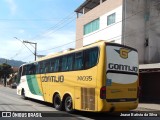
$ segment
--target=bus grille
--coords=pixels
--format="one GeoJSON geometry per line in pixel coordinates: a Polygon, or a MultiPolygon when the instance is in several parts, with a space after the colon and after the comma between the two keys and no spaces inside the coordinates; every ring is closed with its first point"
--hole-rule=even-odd
{"type": "Polygon", "coordinates": [[[95,110],[95,88],[81,88],[81,99],[82,97],[81,102],[81,109],[88,110],[95,110]]]}

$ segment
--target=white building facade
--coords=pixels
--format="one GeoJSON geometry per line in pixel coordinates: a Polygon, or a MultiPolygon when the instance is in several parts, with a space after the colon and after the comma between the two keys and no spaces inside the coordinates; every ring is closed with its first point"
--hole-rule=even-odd
{"type": "MultiPolygon", "coordinates": [[[[99,28],[98,29],[94,31],[83,35],[83,46],[90,44],[98,40],[105,40],[111,42],[121,43],[122,29],[122,6],[120,6],[115,9],[111,11],[110,11],[103,15],[98,18],[96,19],[98,19],[98,23],[97,23],[99,28]]],[[[93,26],[94,25],[90,26],[93,27],[93,26]]]]}

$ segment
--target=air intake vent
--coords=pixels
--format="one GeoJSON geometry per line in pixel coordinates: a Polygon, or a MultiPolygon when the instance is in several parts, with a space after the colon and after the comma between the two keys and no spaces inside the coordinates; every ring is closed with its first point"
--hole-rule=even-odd
{"type": "Polygon", "coordinates": [[[95,110],[95,88],[81,88],[81,99],[82,97],[81,102],[81,109],[88,110],[95,110]]]}

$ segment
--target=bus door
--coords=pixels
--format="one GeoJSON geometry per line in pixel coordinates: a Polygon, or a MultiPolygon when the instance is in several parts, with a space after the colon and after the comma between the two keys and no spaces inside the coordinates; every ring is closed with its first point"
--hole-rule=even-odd
{"type": "Polygon", "coordinates": [[[44,74],[40,74],[43,76],[41,76],[42,80],[42,88],[45,101],[52,102],[49,98],[49,94],[51,93],[51,85],[50,87],[51,80],[51,78],[50,75],[51,77],[50,73],[51,75],[50,70],[50,63],[51,65],[50,60],[46,60],[44,61],[43,62],[43,72],[42,73],[44,74]]]}
{"type": "Polygon", "coordinates": [[[136,50],[132,48],[120,45],[110,43],[106,45],[106,64],[107,62],[106,71],[106,98],[108,102],[120,102],[135,101],[137,100],[138,88],[138,55],[137,50],[136,50]]]}

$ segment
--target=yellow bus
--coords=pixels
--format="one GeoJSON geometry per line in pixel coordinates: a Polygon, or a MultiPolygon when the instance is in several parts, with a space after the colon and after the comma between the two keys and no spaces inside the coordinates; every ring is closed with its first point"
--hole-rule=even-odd
{"type": "Polygon", "coordinates": [[[109,43],[104,41],[100,41],[94,43],[75,50],[67,51],[45,57],[37,61],[20,66],[18,75],[18,79],[17,94],[22,96],[24,98],[31,98],[47,102],[52,103],[55,109],[59,110],[63,109],[68,112],[72,112],[73,110],[88,111],[96,112],[107,111],[115,112],[118,111],[128,111],[134,109],[138,106],[138,54],[136,49],[126,46],[119,44],[113,43],[109,43]]]}

